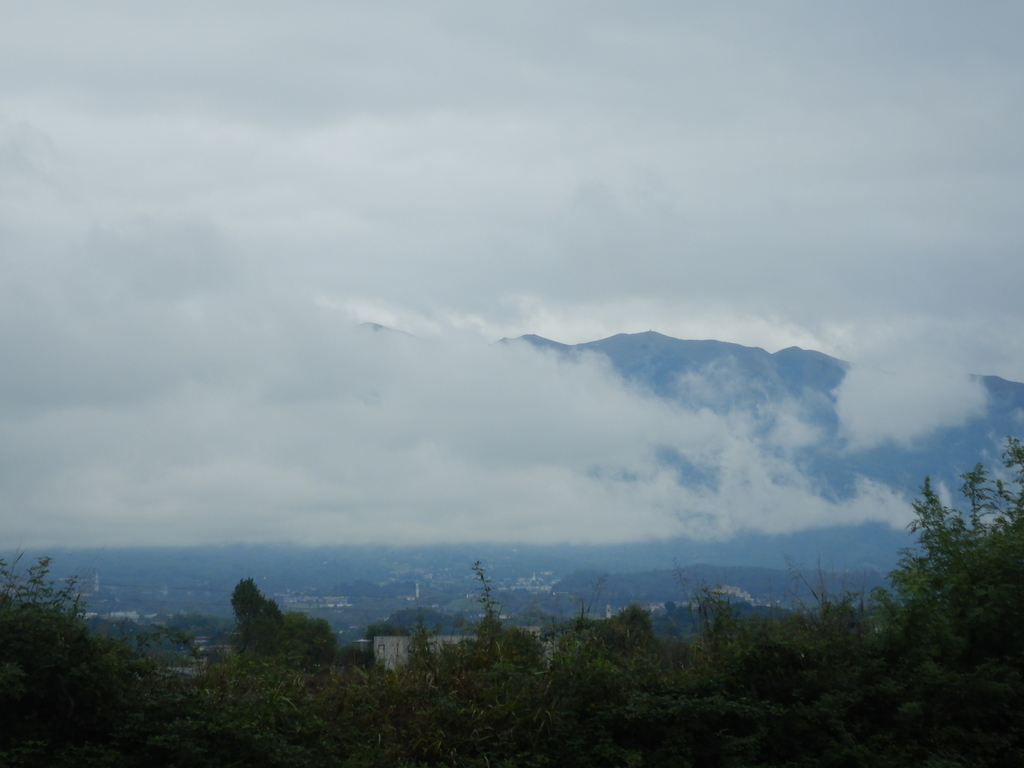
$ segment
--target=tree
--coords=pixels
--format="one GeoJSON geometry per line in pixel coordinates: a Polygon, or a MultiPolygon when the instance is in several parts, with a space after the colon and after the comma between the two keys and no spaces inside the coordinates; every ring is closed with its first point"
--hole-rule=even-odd
{"type": "MultiPolygon", "coordinates": [[[[11,564],[0,558],[0,724],[0,764],[35,765],[28,757],[9,763],[8,758],[19,752],[28,755],[54,747],[105,739],[118,724],[147,704],[143,691],[153,679],[153,665],[138,657],[128,643],[92,634],[84,621],[74,579],[62,583],[49,578],[49,558],[43,557],[22,572],[17,559],[11,564]]],[[[42,756],[37,764],[56,764],[42,756]]]]}
{"type": "Polygon", "coordinates": [[[240,581],[233,591],[231,601],[236,623],[232,638],[232,645],[238,653],[251,653],[255,655],[272,655],[277,649],[285,619],[275,601],[264,596],[255,584],[254,579],[248,578],[240,581]]]}
{"type": "Polygon", "coordinates": [[[337,653],[337,640],[327,620],[322,618],[312,618],[301,612],[293,611],[284,615],[281,631],[280,654],[291,664],[309,672],[331,665],[334,661],[337,653]]]}
{"type": "Polygon", "coordinates": [[[1012,475],[1011,481],[991,480],[981,464],[961,476],[964,482],[961,490],[969,506],[963,511],[943,504],[926,477],[921,499],[913,504],[917,516],[910,528],[919,534],[917,548],[905,551],[898,567],[890,576],[896,595],[894,601],[881,597],[910,643],[924,648],[948,662],[973,665],[988,659],[1013,657],[1024,652],[1024,448],[1017,439],[1008,438],[1003,458],[1012,475]]]}

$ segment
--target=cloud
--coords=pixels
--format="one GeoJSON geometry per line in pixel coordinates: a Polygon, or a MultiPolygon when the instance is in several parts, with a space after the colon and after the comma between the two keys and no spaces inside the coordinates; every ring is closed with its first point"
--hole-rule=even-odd
{"type": "Polygon", "coordinates": [[[314,2],[301,11],[259,4],[244,15],[190,4],[127,10],[64,8],[59,20],[25,6],[0,31],[6,72],[0,111],[6,118],[10,164],[22,169],[3,182],[0,231],[20,235],[19,250],[55,241],[68,248],[95,229],[116,231],[135,220],[201,221],[244,258],[247,275],[337,300],[382,303],[442,324],[452,316],[470,317],[507,335],[536,332],[579,342],[617,331],[650,329],[764,345],[796,343],[837,354],[829,330],[841,326],[868,337],[872,328],[915,321],[981,328],[941,352],[976,371],[1023,379],[1024,320],[1012,288],[1023,280],[1018,219],[1021,162],[1019,98],[1024,62],[1011,34],[1020,13],[1008,7],[977,15],[943,2],[925,12],[871,5],[843,10],[788,7],[774,12],[527,4],[518,9],[482,11],[456,1],[421,9],[383,3],[363,10],[314,2]],[[1000,338],[978,355],[979,339],[1000,338]]]}
{"type": "Polygon", "coordinates": [[[852,450],[869,448],[888,440],[905,447],[911,446],[916,438],[925,436],[941,427],[958,426],[975,417],[983,415],[987,406],[987,391],[980,380],[965,373],[957,373],[946,368],[916,365],[892,372],[861,366],[852,367],[837,390],[837,410],[843,431],[852,450]]]}
{"type": "Polygon", "coordinates": [[[107,403],[52,402],[0,423],[5,465],[13,469],[3,485],[2,508],[21,512],[3,516],[4,537],[27,544],[181,543],[290,540],[305,543],[416,543],[449,541],[604,542],[642,540],[678,535],[722,539],[742,530],[781,532],[867,520],[901,521],[906,513],[904,501],[885,489],[865,486],[859,496],[841,504],[824,501],[778,449],[754,436],[754,425],[742,415],[687,411],[627,386],[600,357],[570,363],[522,344],[488,345],[476,336],[455,334],[427,341],[395,333],[353,329],[332,313],[320,316],[320,334],[309,334],[313,321],[291,324],[278,317],[273,332],[247,341],[264,352],[264,360],[223,376],[194,376],[131,402],[107,403]],[[665,449],[716,472],[717,488],[683,486],[674,467],[661,460],[665,449]]]}
{"type": "Polygon", "coordinates": [[[1022,186],[1020,9],[1004,4],[980,13],[952,3],[753,8],[524,2],[500,9],[454,0],[421,6],[402,3],[217,6],[191,2],[131,7],[21,4],[6,10],[0,35],[0,484],[4,534],[22,540],[151,542],[273,538],[360,540],[495,536],[528,540],[610,540],[685,532],[717,538],[742,529],[785,530],[827,520],[894,519],[902,502],[866,485],[856,501],[836,506],[821,501],[787,457],[818,439],[797,410],[785,405],[753,425],[739,414],[681,411],[627,388],[592,359],[575,366],[483,343],[533,332],[570,343],[652,328],[674,336],[817,349],[863,365],[912,349],[922,363],[894,381],[855,372],[840,393],[845,427],[853,445],[910,440],[979,408],[974,385],[929,374],[941,368],[1024,379],[1020,192],[1022,186]],[[421,337],[417,343],[348,331],[352,321],[381,321],[421,337]],[[669,455],[680,456],[718,485],[683,489],[669,455]]]}

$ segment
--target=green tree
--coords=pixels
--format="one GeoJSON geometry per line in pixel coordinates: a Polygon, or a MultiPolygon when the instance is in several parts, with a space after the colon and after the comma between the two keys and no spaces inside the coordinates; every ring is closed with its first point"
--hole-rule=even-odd
{"type": "Polygon", "coordinates": [[[290,664],[310,672],[332,664],[337,654],[337,639],[326,619],[309,617],[304,613],[293,611],[284,615],[281,630],[279,652],[290,664]]]}
{"type": "Polygon", "coordinates": [[[232,635],[232,645],[238,653],[251,653],[255,655],[271,655],[276,651],[281,638],[284,618],[275,601],[264,596],[251,577],[239,582],[232,594],[231,603],[235,617],[235,629],[232,635]]]}
{"type": "Polygon", "coordinates": [[[49,558],[43,557],[25,570],[0,558],[0,765],[49,766],[100,764],[100,754],[110,759],[103,765],[119,766],[117,748],[109,746],[118,738],[131,739],[141,730],[150,730],[153,713],[161,707],[161,694],[173,685],[142,652],[147,642],[159,641],[158,633],[118,639],[103,637],[91,632],[83,619],[74,579],[58,582],[49,577],[49,558]]]}
{"type": "Polygon", "coordinates": [[[944,505],[926,477],[921,499],[914,503],[916,518],[910,528],[918,533],[918,547],[905,551],[897,569],[890,576],[896,596],[878,593],[892,620],[911,645],[950,662],[974,665],[987,659],[1006,658],[1024,653],[1024,453],[1024,448],[1017,439],[1009,438],[1002,458],[1012,475],[1012,480],[992,479],[980,463],[963,476],[962,492],[968,504],[964,510],[944,505]]]}
{"type": "Polygon", "coordinates": [[[388,621],[377,621],[368,625],[363,636],[364,638],[372,641],[376,636],[392,636],[409,635],[409,630],[406,626],[397,625],[388,621]]]}
{"type": "Polygon", "coordinates": [[[945,506],[927,479],[915,507],[916,518],[911,527],[918,533],[917,546],[904,552],[898,568],[890,574],[893,594],[877,589],[875,596],[881,607],[880,643],[890,692],[899,691],[894,719],[903,740],[925,746],[928,753],[956,755],[963,765],[1024,765],[1024,625],[1024,450],[1019,441],[1009,437],[1003,457],[1009,479],[992,478],[980,464],[963,476],[964,508],[945,506]]]}

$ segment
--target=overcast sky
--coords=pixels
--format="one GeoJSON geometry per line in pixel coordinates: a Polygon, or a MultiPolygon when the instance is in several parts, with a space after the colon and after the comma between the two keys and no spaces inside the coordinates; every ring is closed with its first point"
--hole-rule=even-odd
{"type": "Polygon", "coordinates": [[[903,438],[978,410],[968,371],[1024,381],[1024,6],[1017,2],[697,3],[560,2],[51,3],[10,1],[0,9],[0,537],[11,546],[231,541],[622,540],[681,534],[720,537],[745,528],[775,531],[871,519],[905,523],[906,501],[869,484],[847,505],[825,503],[784,457],[800,429],[760,446],[743,420],[678,411],[621,385],[597,360],[569,366],[532,351],[487,346],[501,337],[532,333],[571,343],[651,329],[682,338],[713,338],[775,350],[796,344],[850,360],[861,370],[842,400],[844,424],[856,443],[903,438]],[[737,481],[712,498],[679,488],[651,457],[664,443],[705,458],[737,481]],[[360,332],[360,322],[384,323],[413,337],[360,332]]]}

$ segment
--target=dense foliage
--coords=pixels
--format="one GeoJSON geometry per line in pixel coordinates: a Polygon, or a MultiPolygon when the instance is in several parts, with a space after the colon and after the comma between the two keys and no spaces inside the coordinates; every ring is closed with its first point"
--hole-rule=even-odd
{"type": "Polygon", "coordinates": [[[240,657],[254,656],[284,661],[297,668],[310,672],[331,664],[335,659],[337,652],[336,639],[328,622],[322,618],[314,618],[297,611],[282,613],[276,602],[262,594],[251,577],[239,582],[232,594],[231,603],[235,617],[235,629],[231,636],[231,645],[240,657]]]}
{"type": "Polygon", "coordinates": [[[1024,448],[1011,439],[1005,454],[1008,481],[992,480],[980,466],[964,476],[965,510],[945,506],[927,481],[915,508],[918,545],[905,553],[887,591],[876,590],[871,600],[817,590],[809,610],[783,616],[740,616],[714,589],[695,590],[687,612],[697,633],[683,640],[656,636],[648,612],[635,606],[606,621],[582,616],[541,636],[502,624],[485,574],[479,570],[484,615],[471,642],[432,650],[426,625],[413,629],[411,661],[397,670],[330,663],[323,627],[301,615],[283,614],[250,582],[237,590],[235,654],[191,678],[146,657],[143,638],[115,640],[87,631],[72,586],[48,581],[44,559],[24,572],[0,562],[0,765],[19,766],[767,766],[1024,766],[1024,448]]]}

